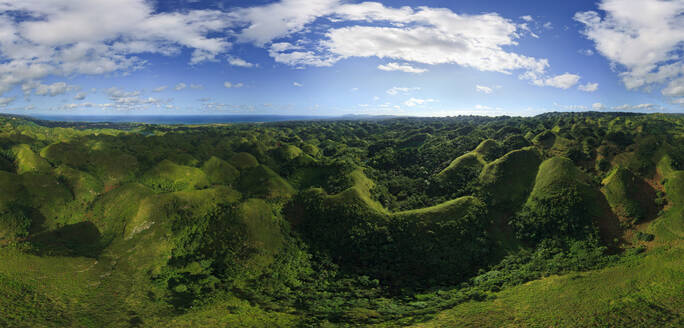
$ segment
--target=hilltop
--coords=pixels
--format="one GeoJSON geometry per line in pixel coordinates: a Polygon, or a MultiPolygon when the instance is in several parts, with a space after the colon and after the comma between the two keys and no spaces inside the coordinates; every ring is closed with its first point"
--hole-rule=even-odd
{"type": "Polygon", "coordinates": [[[162,125],[129,123],[63,123],[0,115],[0,273],[0,327],[197,327],[386,326],[452,327],[549,326],[677,327],[684,324],[684,269],[682,241],[684,233],[684,118],[674,114],[552,113],[531,117],[368,118],[251,124],[162,125]]]}

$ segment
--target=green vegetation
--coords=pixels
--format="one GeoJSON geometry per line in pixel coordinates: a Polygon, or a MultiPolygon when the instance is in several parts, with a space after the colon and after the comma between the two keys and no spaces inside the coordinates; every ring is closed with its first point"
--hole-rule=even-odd
{"type": "Polygon", "coordinates": [[[684,325],[683,252],[684,222],[684,117],[673,115],[642,115],[599,113],[552,113],[529,118],[496,117],[408,118],[363,121],[325,121],[187,126],[42,122],[20,117],[0,116],[0,327],[409,327],[678,327],[684,325]]]}

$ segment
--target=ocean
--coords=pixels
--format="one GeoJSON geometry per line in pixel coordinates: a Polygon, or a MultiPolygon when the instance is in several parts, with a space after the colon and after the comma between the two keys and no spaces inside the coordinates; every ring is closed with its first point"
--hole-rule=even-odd
{"type": "Polygon", "coordinates": [[[109,116],[101,115],[33,115],[29,117],[41,120],[67,122],[84,122],[93,123],[100,122],[123,123],[171,124],[206,124],[229,123],[244,123],[294,121],[301,121],[320,120],[338,118],[342,117],[324,116],[306,116],[276,115],[113,115],[109,116]]]}

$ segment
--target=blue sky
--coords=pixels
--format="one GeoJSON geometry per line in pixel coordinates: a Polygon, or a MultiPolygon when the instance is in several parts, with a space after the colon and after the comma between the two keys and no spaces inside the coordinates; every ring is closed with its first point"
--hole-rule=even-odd
{"type": "Polygon", "coordinates": [[[113,115],[182,114],[242,114],[325,115],[364,114],[436,116],[467,114],[486,115],[532,115],[549,111],[601,111],[684,112],[684,0],[521,1],[392,1],[370,2],[335,0],[236,1],[53,0],[0,1],[0,112],[28,114],[113,115]]]}

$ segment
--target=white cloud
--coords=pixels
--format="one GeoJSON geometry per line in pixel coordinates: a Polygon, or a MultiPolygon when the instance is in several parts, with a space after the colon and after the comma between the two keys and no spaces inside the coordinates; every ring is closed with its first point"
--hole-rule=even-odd
{"type": "Polygon", "coordinates": [[[575,110],[573,111],[580,110],[586,110],[587,108],[586,106],[582,105],[563,105],[556,103],[554,103],[554,106],[557,107],[561,108],[565,110],[575,110]]]}
{"type": "Polygon", "coordinates": [[[9,105],[11,103],[17,98],[14,97],[0,97],[0,107],[5,107],[9,105]]]}
{"type": "Polygon", "coordinates": [[[579,75],[567,73],[546,78],[540,77],[532,72],[528,72],[520,76],[521,79],[526,79],[531,80],[532,84],[539,86],[549,86],[558,88],[563,89],[568,89],[572,87],[578,83],[580,79],[579,75]]]}
{"type": "Polygon", "coordinates": [[[242,83],[236,83],[234,84],[228,81],[227,81],[225,82],[224,83],[224,87],[227,88],[240,88],[244,86],[244,84],[242,83]]]}
{"type": "Polygon", "coordinates": [[[526,16],[521,16],[520,18],[525,21],[530,22],[534,21],[534,19],[529,15],[524,15],[526,16]]]}
{"type": "Polygon", "coordinates": [[[385,92],[390,95],[406,94],[415,91],[422,89],[419,87],[392,87],[385,92]]]}
{"type": "Polygon", "coordinates": [[[476,85],[476,91],[481,93],[488,94],[489,94],[493,93],[493,89],[489,87],[486,86],[476,85]]]}
{"type": "Polygon", "coordinates": [[[656,105],[652,104],[645,104],[631,105],[626,104],[622,105],[613,107],[613,109],[618,111],[633,110],[655,110],[659,108],[656,105]]]}
{"type": "Polygon", "coordinates": [[[427,69],[423,69],[414,67],[408,64],[402,64],[394,62],[391,62],[385,65],[379,65],[377,68],[384,71],[402,71],[402,72],[418,74],[423,73],[428,71],[427,69]]]}
{"type": "Polygon", "coordinates": [[[45,1],[32,0],[28,1],[0,1],[0,13],[21,13],[0,16],[0,52],[2,56],[0,63],[0,95],[16,85],[39,80],[49,75],[101,74],[119,71],[132,71],[141,68],[146,62],[135,55],[145,53],[158,53],[164,55],[178,54],[182,48],[193,49],[192,64],[204,60],[212,60],[215,56],[228,50],[231,44],[223,37],[213,35],[224,30],[232,24],[224,12],[213,10],[193,10],[181,12],[156,12],[151,1],[141,0],[96,1],[90,0],[61,0],[45,1]]]}
{"type": "Polygon", "coordinates": [[[176,85],[174,89],[177,91],[179,91],[184,89],[188,86],[186,84],[181,82],[176,85]]]}
{"type": "Polygon", "coordinates": [[[327,39],[321,42],[331,53],[342,58],[357,57],[369,57],[388,58],[432,65],[450,63],[485,71],[494,71],[508,73],[512,70],[521,69],[543,72],[548,66],[547,60],[529,57],[505,51],[502,46],[514,45],[517,27],[507,20],[495,14],[488,14],[473,16],[462,16],[445,9],[420,8],[422,9],[411,16],[411,20],[403,23],[413,23],[417,24],[406,28],[394,27],[353,26],[328,30],[327,39]]]}
{"type": "Polygon", "coordinates": [[[293,86],[297,87],[301,87],[304,85],[298,82],[293,82],[293,86]]]}
{"type": "Polygon", "coordinates": [[[409,107],[413,107],[419,105],[427,104],[428,103],[434,102],[437,100],[431,99],[423,99],[415,98],[411,98],[403,103],[407,106],[409,107]]]}
{"type": "Polygon", "coordinates": [[[75,100],[84,100],[86,98],[87,94],[85,92],[81,92],[77,94],[74,97],[75,100]]]}
{"type": "Polygon", "coordinates": [[[593,92],[597,90],[599,84],[597,83],[587,83],[583,85],[579,85],[578,88],[579,90],[587,92],[593,92]]]}
{"type": "MultiPolygon", "coordinates": [[[[337,0],[285,0],[263,6],[236,10],[230,15],[233,20],[244,23],[247,27],[238,34],[238,42],[251,42],[259,46],[269,45],[269,54],[276,62],[294,66],[330,66],[339,60],[351,57],[378,57],[432,65],[448,63],[489,71],[508,73],[513,70],[531,70],[541,74],[548,66],[548,61],[505,51],[503,47],[516,46],[520,28],[511,21],[496,14],[466,15],[457,14],[448,9],[439,8],[419,7],[414,10],[410,7],[391,8],[377,2],[365,2],[353,4],[344,4],[337,0]],[[319,42],[312,42],[305,36],[298,36],[296,45],[278,40],[300,32],[322,31],[318,26],[311,27],[307,26],[321,16],[334,23],[344,22],[351,26],[332,28],[324,25],[326,39],[319,42]],[[382,22],[384,26],[354,25],[358,22],[382,22]]],[[[389,65],[383,66],[388,69],[395,68],[389,65]]]]}
{"type": "Polygon", "coordinates": [[[608,107],[601,103],[595,103],[591,106],[593,110],[601,110],[624,111],[652,111],[661,109],[663,108],[654,104],[647,103],[634,105],[626,104],[620,105],[618,106],[608,107]]]}
{"type": "Polygon", "coordinates": [[[155,92],[162,92],[164,91],[169,87],[165,86],[160,86],[158,87],[153,89],[152,91],[155,92]]]}
{"type": "Polygon", "coordinates": [[[592,56],[594,53],[594,51],[590,49],[581,49],[577,51],[579,52],[578,53],[582,55],[588,56],[592,56]]]}
{"type": "Polygon", "coordinates": [[[268,50],[269,54],[276,62],[294,66],[305,65],[310,66],[325,67],[330,66],[339,60],[339,56],[323,55],[317,54],[316,52],[308,50],[303,50],[303,48],[286,42],[280,42],[278,43],[273,43],[268,50]]]}
{"type": "Polygon", "coordinates": [[[307,24],[311,23],[319,17],[331,14],[340,1],[338,0],[284,0],[270,4],[256,7],[238,9],[230,14],[231,20],[246,23],[247,27],[242,30],[238,35],[238,40],[242,42],[252,42],[260,46],[262,46],[275,39],[303,30],[307,24]]]}
{"type": "Polygon", "coordinates": [[[231,56],[228,59],[229,64],[233,66],[241,67],[246,68],[251,68],[256,66],[258,65],[249,62],[243,59],[231,56]]]}
{"type": "Polygon", "coordinates": [[[602,0],[599,4],[599,9],[606,13],[604,17],[594,11],[580,12],[575,14],[574,19],[585,25],[584,33],[586,37],[594,42],[597,51],[617,65],[620,71],[619,75],[628,89],[634,89],[648,86],[652,84],[661,84],[680,77],[684,74],[684,65],[681,58],[682,42],[684,42],[684,1],[678,0],[673,1],[655,0],[602,0]]]}
{"type": "Polygon", "coordinates": [[[662,90],[662,94],[666,96],[676,97],[680,97],[684,96],[684,77],[681,77],[677,79],[672,81],[662,90]]]}
{"type": "Polygon", "coordinates": [[[551,22],[547,22],[543,24],[543,28],[548,30],[552,30],[553,28],[553,24],[551,22]]]}
{"type": "Polygon", "coordinates": [[[33,90],[35,95],[42,96],[53,96],[61,95],[67,92],[72,91],[79,89],[77,86],[67,84],[66,82],[58,82],[51,84],[43,84],[39,82],[27,82],[22,85],[22,90],[25,96],[29,96],[33,90]]]}
{"type": "Polygon", "coordinates": [[[190,84],[190,88],[193,89],[202,89],[205,87],[201,84],[190,84]]]}

